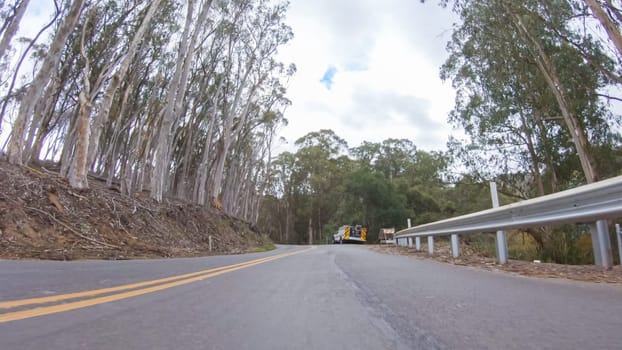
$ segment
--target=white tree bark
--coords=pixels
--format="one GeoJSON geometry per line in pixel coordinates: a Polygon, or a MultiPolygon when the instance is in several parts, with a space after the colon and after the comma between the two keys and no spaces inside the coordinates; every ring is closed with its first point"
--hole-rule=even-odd
{"type": "Polygon", "coordinates": [[[212,107],[212,111],[210,119],[210,124],[202,158],[197,174],[198,183],[195,184],[196,193],[195,196],[195,202],[200,205],[204,205],[206,203],[207,187],[207,183],[209,172],[210,149],[212,145],[213,136],[216,128],[218,106],[218,102],[224,83],[224,78],[222,78],[218,85],[214,99],[214,103],[212,107]]]}
{"type": "Polygon", "coordinates": [[[72,188],[81,190],[88,188],[87,169],[87,153],[89,145],[90,127],[89,120],[89,116],[92,105],[88,97],[90,94],[90,64],[89,59],[85,52],[84,45],[84,40],[88,19],[87,19],[82,32],[80,46],[80,52],[84,61],[84,66],[82,71],[83,79],[83,86],[82,90],[79,94],[78,133],[77,142],[75,148],[76,153],[70,166],[68,181],[72,188]]]}
{"type": "Polygon", "coordinates": [[[60,58],[60,53],[67,39],[74,29],[84,6],[85,0],[74,0],[70,8],[68,13],[54,36],[46,57],[43,62],[34,80],[30,85],[20,106],[18,114],[11,133],[8,148],[9,162],[13,164],[23,164],[23,158],[25,130],[31,119],[34,107],[38,101],[43,91],[49,82],[49,78],[53,69],[56,69],[60,58]]]}
{"type": "Polygon", "coordinates": [[[614,44],[618,52],[618,56],[622,58],[622,36],[619,29],[614,22],[603,8],[600,3],[596,0],[583,0],[591,10],[593,15],[601,24],[607,33],[610,39],[614,44]]]}
{"type": "Polygon", "coordinates": [[[75,189],[84,189],[88,188],[87,171],[87,162],[86,162],[90,131],[89,128],[89,120],[88,116],[91,108],[91,105],[87,97],[87,91],[82,91],[79,95],[78,131],[76,147],[75,151],[76,153],[72,159],[69,172],[68,181],[71,187],[75,189]]]}
{"type": "Polygon", "coordinates": [[[308,228],[308,244],[311,245],[313,244],[313,224],[311,216],[309,219],[308,228]]]}

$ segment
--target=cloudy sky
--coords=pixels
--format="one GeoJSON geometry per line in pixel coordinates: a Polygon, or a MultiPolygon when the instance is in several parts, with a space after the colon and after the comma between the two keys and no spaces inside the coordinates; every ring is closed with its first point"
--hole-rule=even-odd
{"type": "Polygon", "coordinates": [[[447,116],[453,105],[454,93],[450,82],[442,82],[439,77],[439,68],[446,58],[445,45],[450,38],[454,18],[449,11],[438,7],[435,1],[424,4],[417,0],[292,0],[286,21],[294,31],[295,38],[285,47],[281,49],[279,58],[286,63],[293,62],[299,68],[288,89],[288,96],[293,103],[285,112],[290,124],[281,132],[289,144],[281,147],[290,148],[296,139],[309,132],[321,129],[332,129],[352,147],[357,146],[363,141],[379,142],[388,138],[408,138],[423,150],[444,150],[448,135],[460,133],[447,124],[447,116]]]}
{"type": "MultiPolygon", "coordinates": [[[[279,51],[279,59],[285,63],[295,63],[298,70],[288,87],[288,97],[293,103],[285,112],[290,124],[280,132],[287,142],[278,146],[277,151],[294,150],[294,141],[309,132],[331,128],[353,148],[363,141],[379,142],[389,138],[406,138],[411,140],[422,150],[443,150],[449,134],[462,134],[447,124],[447,114],[453,108],[454,93],[449,82],[441,82],[438,69],[446,57],[445,44],[450,39],[453,18],[451,12],[436,5],[437,1],[421,4],[419,0],[292,0],[286,21],[293,29],[295,38],[279,51]]],[[[20,29],[22,35],[34,36],[40,25],[48,20],[53,7],[51,1],[33,1],[20,29]]]]}

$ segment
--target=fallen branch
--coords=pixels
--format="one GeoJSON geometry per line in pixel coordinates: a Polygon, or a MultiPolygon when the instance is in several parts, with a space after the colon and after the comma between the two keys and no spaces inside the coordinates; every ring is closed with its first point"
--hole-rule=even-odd
{"type": "Polygon", "coordinates": [[[117,249],[121,249],[121,247],[103,242],[97,240],[86,236],[80,233],[63,222],[54,217],[52,214],[36,208],[26,206],[25,208],[28,209],[44,214],[51,218],[52,220],[66,228],[79,237],[100,245],[101,245],[117,249]]]}
{"type": "Polygon", "coordinates": [[[75,197],[83,200],[87,200],[89,198],[80,195],[76,193],[71,191],[67,191],[67,193],[75,197]]]}
{"type": "Polygon", "coordinates": [[[46,175],[42,172],[29,166],[24,166],[24,168],[40,176],[43,176],[46,175]]]}

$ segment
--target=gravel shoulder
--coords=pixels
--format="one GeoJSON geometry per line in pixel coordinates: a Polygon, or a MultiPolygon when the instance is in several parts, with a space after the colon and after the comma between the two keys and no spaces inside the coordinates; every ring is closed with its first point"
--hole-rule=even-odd
{"type": "Polygon", "coordinates": [[[426,259],[473,268],[532,277],[545,278],[564,279],[588,282],[622,284],[622,270],[621,266],[615,266],[610,270],[606,270],[594,265],[566,265],[550,263],[540,263],[516,260],[510,259],[508,263],[504,265],[497,263],[495,259],[479,255],[467,245],[461,243],[461,257],[453,258],[450,245],[445,242],[437,242],[435,246],[435,255],[428,255],[426,246],[422,246],[422,252],[412,248],[389,245],[379,245],[369,246],[370,250],[385,254],[409,256],[418,259],[426,259]]]}

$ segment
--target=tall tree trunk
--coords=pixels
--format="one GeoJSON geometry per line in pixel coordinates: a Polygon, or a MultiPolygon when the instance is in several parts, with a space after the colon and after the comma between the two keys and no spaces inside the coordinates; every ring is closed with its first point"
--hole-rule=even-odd
{"type": "Polygon", "coordinates": [[[79,94],[78,133],[76,148],[76,154],[70,168],[68,181],[71,187],[75,189],[84,189],[88,188],[87,170],[87,156],[90,132],[89,117],[91,107],[91,103],[88,97],[91,94],[89,77],[90,75],[90,64],[89,59],[85,52],[84,43],[84,38],[86,31],[88,20],[87,18],[82,32],[80,46],[80,52],[84,60],[83,75],[83,86],[82,90],[79,94]]]}
{"type": "Polygon", "coordinates": [[[65,44],[66,40],[73,31],[80,16],[85,0],[74,0],[67,15],[60,26],[53,39],[46,56],[35,78],[30,85],[20,106],[19,111],[10,136],[10,141],[8,146],[9,162],[13,164],[23,164],[24,138],[24,134],[26,126],[30,122],[35,105],[38,101],[42,92],[48,84],[52,70],[57,68],[60,57],[60,53],[65,44]]]}
{"type": "MultiPolygon", "coordinates": [[[[30,42],[24,51],[21,55],[18,61],[13,74],[11,82],[6,92],[6,96],[11,95],[17,81],[19,74],[20,69],[24,61],[32,48],[38,40],[41,35],[49,28],[55,23],[60,13],[59,11],[56,11],[55,16],[42,28],[39,31],[36,35],[30,42]]],[[[6,98],[3,103],[0,112],[0,132],[2,129],[2,124],[3,118],[6,112],[6,109],[9,103],[10,99],[6,98]]]]}
{"type": "Polygon", "coordinates": [[[592,13],[601,24],[607,33],[610,39],[614,44],[618,52],[619,57],[622,58],[622,36],[619,29],[614,22],[609,16],[605,10],[597,0],[584,0],[588,7],[591,9],[592,13]]]}
{"type": "Polygon", "coordinates": [[[27,138],[24,145],[24,158],[27,163],[31,160],[33,156],[38,160],[42,140],[45,136],[49,128],[49,123],[55,111],[55,105],[58,99],[58,93],[54,90],[59,90],[58,82],[57,84],[56,73],[52,81],[47,87],[43,97],[35,107],[33,120],[29,129],[27,138]]]}
{"type": "Polygon", "coordinates": [[[224,85],[224,78],[221,78],[218,84],[214,97],[214,101],[212,107],[212,111],[210,115],[210,123],[208,128],[208,132],[201,161],[198,168],[195,183],[195,203],[202,205],[206,204],[207,186],[208,178],[210,170],[208,166],[210,159],[210,151],[212,144],[213,137],[216,127],[218,107],[218,103],[222,89],[224,85]]]}
{"type": "Polygon", "coordinates": [[[61,163],[60,171],[60,175],[64,177],[68,175],[71,163],[75,154],[74,149],[75,147],[78,124],[79,115],[79,108],[72,111],[72,115],[70,118],[70,122],[67,129],[67,132],[64,138],[62,146],[61,157],[60,163],[61,163]]]}
{"type": "Polygon", "coordinates": [[[587,139],[586,132],[576,117],[570,110],[567,99],[565,95],[564,86],[559,77],[553,64],[540,43],[529,31],[522,21],[521,17],[515,13],[510,12],[514,23],[520,35],[531,50],[537,64],[557,102],[576,149],[587,183],[598,181],[599,175],[596,166],[595,160],[591,152],[590,145],[587,139]]]}
{"type": "Polygon", "coordinates": [[[311,245],[313,244],[313,226],[312,217],[309,218],[308,229],[308,244],[311,245]]]}
{"type": "Polygon", "coordinates": [[[542,119],[541,112],[538,110],[534,110],[534,118],[538,127],[540,136],[540,141],[543,145],[545,149],[544,154],[547,167],[550,174],[551,184],[551,193],[556,193],[558,190],[558,183],[557,170],[552,156],[552,152],[551,141],[547,133],[547,128],[542,119]]]}
{"type": "Polygon", "coordinates": [[[521,111],[520,115],[522,127],[527,143],[528,150],[530,155],[532,166],[532,172],[538,191],[538,195],[542,196],[545,194],[544,190],[544,186],[540,169],[540,163],[539,158],[535,149],[533,137],[533,133],[528,124],[525,116],[521,111]]]}
{"type": "Polygon", "coordinates": [[[87,171],[87,153],[89,137],[89,120],[88,116],[91,108],[90,102],[88,100],[86,91],[82,91],[79,95],[78,132],[75,154],[71,163],[69,172],[68,181],[71,187],[75,189],[84,189],[88,188],[87,171]]]}
{"type": "Polygon", "coordinates": [[[285,243],[289,243],[289,237],[290,217],[290,208],[288,199],[286,199],[285,206],[285,212],[286,210],[285,217],[285,243]]]}
{"type": "Polygon", "coordinates": [[[22,18],[28,6],[30,0],[22,0],[14,9],[14,14],[9,23],[0,41],[0,59],[2,59],[6,53],[6,51],[8,48],[11,40],[16,33],[19,27],[22,18]]]}

